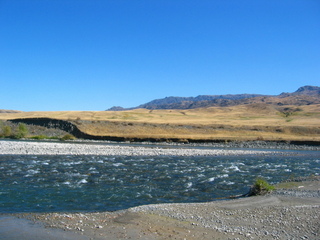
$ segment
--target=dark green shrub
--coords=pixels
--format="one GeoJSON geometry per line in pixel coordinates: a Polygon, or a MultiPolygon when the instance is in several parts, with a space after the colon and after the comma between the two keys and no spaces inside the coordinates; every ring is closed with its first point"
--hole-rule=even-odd
{"type": "Polygon", "coordinates": [[[275,187],[271,185],[265,180],[261,178],[257,178],[253,186],[252,186],[249,194],[250,196],[263,195],[268,193],[275,189],[275,187]]]}

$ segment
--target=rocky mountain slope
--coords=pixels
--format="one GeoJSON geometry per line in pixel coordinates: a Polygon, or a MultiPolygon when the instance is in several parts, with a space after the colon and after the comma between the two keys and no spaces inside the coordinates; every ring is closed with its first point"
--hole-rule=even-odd
{"type": "Polygon", "coordinates": [[[161,99],[157,99],[141,105],[128,109],[120,107],[113,107],[107,110],[111,111],[115,111],[128,110],[142,108],[153,110],[156,109],[190,109],[212,107],[216,106],[220,107],[233,106],[245,104],[264,103],[281,106],[284,105],[301,105],[320,104],[320,87],[314,86],[303,86],[296,91],[292,93],[283,93],[274,96],[272,95],[248,94],[222,95],[200,95],[196,97],[168,97],[161,99]]]}

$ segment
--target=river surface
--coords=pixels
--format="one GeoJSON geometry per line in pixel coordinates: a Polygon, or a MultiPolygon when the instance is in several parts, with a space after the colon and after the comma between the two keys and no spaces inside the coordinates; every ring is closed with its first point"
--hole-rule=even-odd
{"type": "Polygon", "coordinates": [[[270,183],[277,183],[292,177],[315,175],[320,175],[320,151],[284,150],[277,149],[261,155],[249,154],[222,156],[130,156],[78,155],[0,155],[0,213],[79,211],[113,211],[140,205],[157,203],[200,202],[210,201],[229,196],[247,193],[251,185],[257,177],[263,177],[270,183]]]}

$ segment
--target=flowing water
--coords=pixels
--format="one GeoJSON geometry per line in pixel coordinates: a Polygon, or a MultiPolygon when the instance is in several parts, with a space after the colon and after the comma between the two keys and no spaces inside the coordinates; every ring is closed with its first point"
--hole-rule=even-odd
{"type": "Polygon", "coordinates": [[[0,212],[4,213],[27,212],[85,211],[110,211],[128,208],[134,206],[146,204],[176,202],[198,202],[211,201],[216,199],[248,192],[250,186],[257,177],[262,177],[271,183],[276,183],[292,177],[320,174],[320,151],[301,151],[275,150],[282,154],[223,156],[85,156],[63,155],[59,156],[41,155],[0,155],[0,212]]]}

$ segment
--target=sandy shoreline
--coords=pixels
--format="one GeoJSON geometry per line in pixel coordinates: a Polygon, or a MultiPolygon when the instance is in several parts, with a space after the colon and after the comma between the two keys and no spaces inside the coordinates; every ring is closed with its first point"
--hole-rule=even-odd
{"type": "MultiPolygon", "coordinates": [[[[0,214],[0,239],[6,240],[17,239],[66,239],[70,240],[83,239],[195,239],[320,239],[320,178],[316,177],[310,181],[303,181],[290,184],[285,190],[278,190],[271,195],[221,201],[202,203],[145,205],[115,212],[79,213],[48,213],[0,214]]],[[[143,155],[150,154],[165,154],[187,156],[211,154],[215,155],[220,154],[234,155],[245,154],[272,154],[272,151],[237,150],[215,149],[199,149],[199,153],[192,148],[174,149],[167,148],[108,145],[95,145],[60,143],[49,143],[14,141],[0,141],[0,148],[1,154],[94,154],[139,154],[143,155]]]]}

